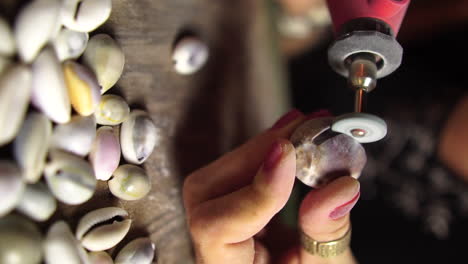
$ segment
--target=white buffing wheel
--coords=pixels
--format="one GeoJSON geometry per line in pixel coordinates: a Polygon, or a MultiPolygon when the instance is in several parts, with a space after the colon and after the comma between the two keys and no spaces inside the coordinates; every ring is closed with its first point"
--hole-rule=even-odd
{"type": "Polygon", "coordinates": [[[352,137],[356,140],[361,143],[369,143],[378,141],[385,137],[387,133],[387,126],[384,120],[374,115],[362,113],[350,113],[337,117],[331,127],[333,131],[341,133],[348,135],[352,137]]]}

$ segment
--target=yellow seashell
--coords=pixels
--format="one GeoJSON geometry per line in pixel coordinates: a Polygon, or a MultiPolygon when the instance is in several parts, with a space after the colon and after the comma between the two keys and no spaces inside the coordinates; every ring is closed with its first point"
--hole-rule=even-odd
{"type": "Polygon", "coordinates": [[[76,112],[83,116],[88,116],[94,113],[99,102],[101,97],[100,91],[100,87],[94,73],[89,70],[83,66],[75,62],[71,61],[66,61],[63,65],[65,79],[71,103],[76,112]]]}

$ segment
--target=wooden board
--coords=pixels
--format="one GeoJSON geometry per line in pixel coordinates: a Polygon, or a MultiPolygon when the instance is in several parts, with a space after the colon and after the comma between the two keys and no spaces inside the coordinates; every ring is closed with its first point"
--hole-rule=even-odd
{"type": "MultiPolygon", "coordinates": [[[[131,231],[125,241],[141,236],[149,235],[156,245],[158,264],[179,264],[194,263],[190,239],[186,227],[181,195],[181,187],[184,177],[191,171],[211,161],[249,136],[263,129],[288,108],[288,97],[285,93],[280,61],[274,55],[276,49],[270,34],[265,2],[245,0],[232,1],[184,0],[114,0],[111,19],[96,32],[110,33],[122,47],[126,56],[126,63],[123,76],[109,93],[121,94],[133,107],[148,110],[159,130],[160,141],[154,152],[144,165],[152,180],[152,192],[142,200],[131,202],[119,201],[108,192],[106,184],[101,182],[92,200],[81,206],[60,206],[60,210],[48,224],[55,219],[66,219],[74,229],[80,216],[92,209],[113,205],[120,206],[128,210],[133,220],[131,231]],[[181,76],[173,71],[171,56],[172,45],[177,35],[186,30],[196,31],[209,45],[211,50],[209,62],[202,71],[192,76],[181,76]]],[[[20,5],[16,0],[6,0],[0,4],[2,14],[13,18],[20,5]]],[[[118,249],[126,243],[120,243],[118,249]]]]}

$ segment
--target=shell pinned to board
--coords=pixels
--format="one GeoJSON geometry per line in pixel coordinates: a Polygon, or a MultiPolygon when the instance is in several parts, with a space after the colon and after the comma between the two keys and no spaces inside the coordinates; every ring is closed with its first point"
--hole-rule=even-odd
{"type": "Polygon", "coordinates": [[[86,48],[89,38],[89,34],[86,32],[80,32],[72,30],[66,28],[62,28],[58,35],[54,40],[53,43],[57,56],[60,61],[64,61],[70,59],[76,59],[81,56],[86,48]]]}
{"type": "Polygon", "coordinates": [[[90,154],[90,161],[93,167],[95,175],[97,180],[107,181],[111,177],[113,173],[117,168],[119,164],[121,155],[120,146],[118,137],[114,133],[113,128],[108,126],[104,126],[97,129],[96,137],[93,143],[90,154]]]}
{"type": "Polygon", "coordinates": [[[71,107],[67,89],[64,78],[64,74],[60,63],[54,51],[51,47],[46,47],[41,52],[32,65],[32,103],[53,121],[57,123],[65,123],[69,122],[71,114],[71,107]]]}
{"type": "Polygon", "coordinates": [[[46,238],[44,242],[44,248],[45,260],[47,264],[85,264],[89,263],[88,256],[86,252],[81,246],[78,241],[73,235],[67,223],[63,221],[58,221],[53,224],[49,229],[47,233],[46,238]]]}
{"type": "Polygon", "coordinates": [[[16,46],[13,33],[7,21],[1,17],[0,18],[0,40],[2,40],[0,43],[0,56],[10,57],[13,56],[16,51],[16,46]]]}
{"type": "Polygon", "coordinates": [[[118,254],[115,259],[115,264],[150,264],[153,262],[155,250],[155,246],[149,238],[137,238],[126,245],[118,254]]]}
{"type": "Polygon", "coordinates": [[[31,71],[26,65],[15,65],[8,68],[0,77],[0,126],[2,129],[2,133],[0,133],[0,146],[1,146],[9,142],[15,137],[19,130],[26,114],[31,92],[31,71]]]}
{"type": "Polygon", "coordinates": [[[71,205],[75,205],[83,203],[90,199],[94,194],[97,183],[92,169],[89,163],[83,160],[79,157],[71,154],[56,150],[50,151],[51,162],[47,164],[44,171],[47,184],[50,190],[59,201],[71,205]]]}
{"type": "Polygon", "coordinates": [[[86,156],[90,152],[92,144],[96,136],[96,124],[93,116],[86,117],[77,115],[72,117],[69,123],[57,125],[54,130],[52,136],[51,144],[51,148],[61,149],[72,153],[82,157],[86,156]]]}
{"type": "Polygon", "coordinates": [[[151,119],[147,113],[141,110],[135,110],[131,112],[129,117],[122,124],[120,132],[120,139],[122,150],[122,154],[127,162],[135,164],[142,164],[152,153],[159,139],[159,132],[151,119]]]}
{"type": "Polygon", "coordinates": [[[76,231],[76,238],[81,241],[82,245],[87,249],[91,251],[99,251],[106,250],[115,246],[122,240],[129,231],[132,220],[127,218],[128,214],[124,209],[117,207],[107,207],[92,211],[88,213],[80,219],[76,231]]]}
{"type": "Polygon", "coordinates": [[[143,169],[139,167],[134,165],[127,164],[119,167],[114,173],[112,179],[108,181],[108,185],[110,190],[112,194],[121,199],[130,201],[133,200],[138,200],[142,198],[148,194],[151,188],[151,182],[149,177],[143,169]]]}
{"type": "Polygon", "coordinates": [[[36,224],[22,216],[12,214],[0,219],[0,263],[17,264],[37,264],[41,263],[42,257],[42,236],[36,224]]]}
{"type": "Polygon", "coordinates": [[[26,188],[16,208],[20,212],[31,218],[36,221],[46,221],[55,211],[57,207],[57,203],[55,199],[50,191],[44,183],[38,182],[40,183],[26,185],[26,188]]]}
{"type": "Polygon", "coordinates": [[[130,111],[129,105],[127,103],[122,97],[115,95],[110,94],[102,95],[101,101],[96,110],[94,114],[96,119],[97,124],[104,125],[117,125],[123,122],[128,118],[130,111]]]}
{"type": "Polygon", "coordinates": [[[69,60],[63,63],[63,67],[66,84],[71,103],[76,112],[83,116],[88,116],[94,113],[95,110],[101,99],[100,88],[99,84],[94,73],[86,67],[73,61],[69,60]]]}
{"type": "Polygon", "coordinates": [[[0,195],[1,199],[0,208],[0,217],[1,217],[11,212],[19,202],[23,194],[25,187],[20,170],[13,162],[5,160],[0,160],[0,195]]]}
{"type": "Polygon", "coordinates": [[[114,86],[122,74],[125,62],[125,56],[123,51],[116,41],[107,34],[99,34],[94,36],[90,39],[87,47],[83,55],[84,63],[94,71],[101,87],[101,92],[102,94],[114,86]]]}
{"type": "Polygon", "coordinates": [[[16,161],[17,161],[23,172],[23,177],[26,182],[30,183],[34,183],[38,181],[42,175],[45,164],[48,149],[52,133],[52,124],[46,116],[40,113],[34,112],[29,113],[18,134],[14,141],[13,148],[13,153],[16,161]]]}
{"type": "Polygon", "coordinates": [[[68,28],[76,31],[85,32],[90,32],[94,30],[105,22],[109,18],[112,8],[112,0],[64,0],[62,10],[62,22],[64,26],[68,28]]]}
{"type": "Polygon", "coordinates": [[[61,5],[61,1],[55,0],[35,0],[23,7],[16,19],[14,27],[14,33],[19,55],[22,61],[26,63],[31,63],[45,44],[56,36],[61,25],[59,20],[61,5]]]}

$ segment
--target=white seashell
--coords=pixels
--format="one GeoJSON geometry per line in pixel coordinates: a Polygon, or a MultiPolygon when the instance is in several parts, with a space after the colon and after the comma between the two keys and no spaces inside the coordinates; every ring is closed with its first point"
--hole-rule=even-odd
{"type": "Polygon", "coordinates": [[[4,56],[9,57],[15,54],[16,48],[13,34],[7,21],[5,21],[1,16],[0,19],[0,56],[4,56]]]}
{"type": "Polygon", "coordinates": [[[21,173],[18,167],[13,163],[9,161],[4,160],[0,160],[0,195],[1,199],[0,206],[0,217],[4,216],[14,209],[20,200],[25,188],[25,184],[22,180],[21,173]]]}
{"type": "Polygon", "coordinates": [[[90,32],[94,30],[106,21],[109,17],[111,12],[112,6],[112,0],[64,0],[62,11],[62,22],[64,26],[68,28],[76,31],[85,32],[90,32]]]}
{"type": "Polygon", "coordinates": [[[121,141],[122,153],[126,161],[135,164],[141,164],[148,158],[153,151],[156,144],[159,139],[158,136],[158,132],[153,122],[145,111],[138,110],[133,110],[127,120],[122,123],[120,135],[121,141]]]}
{"type": "Polygon", "coordinates": [[[125,59],[124,53],[116,41],[106,34],[99,34],[94,36],[90,39],[87,47],[83,55],[84,63],[90,67],[94,71],[101,86],[101,93],[104,93],[115,85],[115,84],[119,79],[124,69],[125,59]]]}
{"type": "Polygon", "coordinates": [[[130,109],[126,101],[121,97],[116,95],[108,94],[102,96],[101,101],[96,110],[94,115],[96,119],[97,124],[104,125],[117,125],[123,122],[127,119],[129,115],[130,109]]]}
{"type": "Polygon", "coordinates": [[[37,226],[32,221],[20,216],[12,214],[0,219],[0,263],[5,264],[37,264],[41,263],[42,255],[42,236],[37,226]]]}
{"type": "Polygon", "coordinates": [[[49,229],[44,243],[44,248],[45,260],[47,264],[85,264],[89,263],[89,260],[86,251],[81,247],[79,243],[73,235],[69,227],[66,222],[62,221],[58,221],[53,224],[49,229]]]}
{"type": "Polygon", "coordinates": [[[126,200],[137,200],[142,198],[148,194],[151,188],[151,183],[150,179],[146,173],[143,169],[134,165],[127,164],[119,167],[114,173],[114,177],[110,180],[108,182],[109,189],[111,193],[121,199],[126,200]]]}
{"type": "Polygon", "coordinates": [[[149,238],[138,238],[128,243],[121,251],[120,251],[115,259],[115,264],[151,264],[153,260],[155,251],[155,246],[149,238]]]}
{"type": "Polygon", "coordinates": [[[39,55],[32,65],[32,103],[53,121],[59,123],[66,123],[70,121],[71,111],[71,107],[67,89],[64,78],[64,74],[60,63],[54,51],[51,47],[46,47],[39,55]]]}
{"type": "Polygon", "coordinates": [[[23,177],[26,182],[33,183],[37,182],[40,178],[45,165],[45,162],[50,140],[52,133],[52,124],[43,114],[32,112],[27,117],[21,128],[21,129],[14,142],[13,149],[13,153],[15,158],[23,172],[23,177]]]}
{"type": "Polygon", "coordinates": [[[89,212],[83,217],[79,221],[76,231],[76,238],[80,240],[85,248],[91,251],[99,251],[106,250],[114,246],[122,240],[128,232],[132,221],[130,219],[126,219],[128,214],[125,210],[117,207],[106,207],[89,212]]]}
{"type": "Polygon", "coordinates": [[[80,204],[85,202],[91,198],[96,188],[96,180],[90,164],[77,156],[56,150],[52,150],[50,155],[51,157],[51,162],[47,164],[44,171],[47,184],[49,188],[56,198],[60,201],[67,204],[74,205],[80,204]]]}
{"type": "Polygon", "coordinates": [[[93,116],[87,117],[77,115],[72,117],[69,123],[65,124],[61,124],[56,126],[53,132],[51,143],[51,147],[61,149],[70,152],[79,156],[86,156],[90,152],[92,144],[96,136],[96,126],[95,121],[93,116]]]}
{"type": "Polygon", "coordinates": [[[0,76],[0,128],[2,128],[2,133],[0,133],[0,147],[12,140],[17,134],[25,116],[31,92],[31,72],[28,67],[21,65],[14,65],[16,66],[9,67],[6,72],[0,76]]]}
{"type": "Polygon", "coordinates": [[[50,218],[51,215],[55,212],[57,205],[56,201],[52,194],[44,183],[40,183],[33,184],[27,185],[21,199],[16,208],[19,211],[36,221],[44,221],[50,218]]]}
{"type": "Polygon", "coordinates": [[[56,35],[60,24],[59,21],[61,2],[57,0],[36,0],[26,5],[20,12],[16,19],[14,29],[14,33],[19,55],[24,62],[29,63],[33,61],[43,46],[56,35]]]}
{"type": "Polygon", "coordinates": [[[96,179],[106,181],[110,178],[119,165],[121,154],[119,140],[113,131],[112,127],[107,126],[103,126],[98,129],[90,154],[90,160],[93,167],[96,179]]]}
{"type": "Polygon", "coordinates": [[[95,110],[101,99],[100,87],[94,73],[87,68],[73,61],[68,60],[63,65],[65,79],[71,103],[74,109],[82,116],[88,116],[94,113],[95,110]]]}
{"type": "Polygon", "coordinates": [[[172,58],[174,63],[174,67],[176,71],[180,74],[185,75],[193,74],[199,70],[204,66],[208,59],[209,55],[209,50],[207,45],[199,39],[194,37],[185,37],[178,42],[174,48],[172,58]]]}
{"type": "Polygon", "coordinates": [[[90,262],[90,264],[112,264],[114,263],[112,259],[109,255],[109,254],[104,251],[98,251],[96,252],[91,252],[88,254],[90,262]]]}
{"type": "Polygon", "coordinates": [[[53,42],[55,50],[60,61],[64,61],[68,59],[75,59],[82,55],[88,43],[89,35],[87,32],[80,32],[71,30],[66,28],[62,28],[60,32],[53,42]]]}

